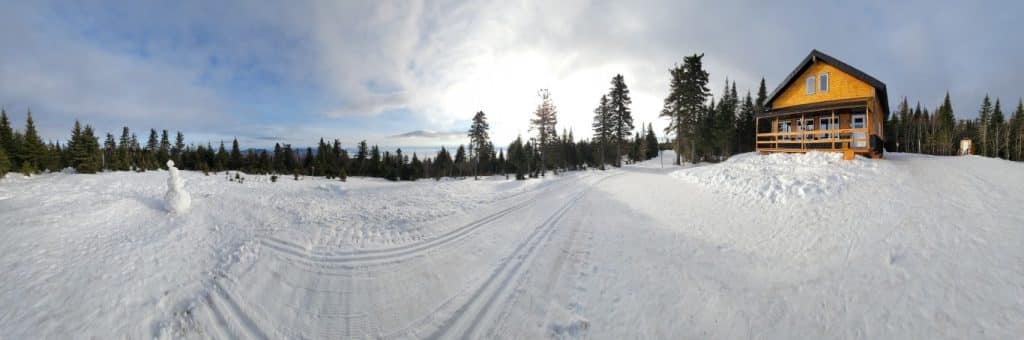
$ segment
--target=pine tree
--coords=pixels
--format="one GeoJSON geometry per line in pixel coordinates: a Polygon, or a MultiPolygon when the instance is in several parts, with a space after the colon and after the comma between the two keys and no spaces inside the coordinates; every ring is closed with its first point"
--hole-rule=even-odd
{"type": "Polygon", "coordinates": [[[1009,146],[1010,155],[1009,159],[1016,161],[1024,161],[1024,99],[1019,99],[1018,105],[1011,118],[1009,126],[1009,134],[1010,148],[1009,146]]]}
{"type": "Polygon", "coordinates": [[[990,118],[988,126],[989,140],[989,144],[988,148],[990,153],[986,156],[998,158],[1005,158],[1005,131],[1004,133],[1005,125],[1004,116],[1001,109],[1000,99],[996,97],[995,105],[990,118]]]}
{"type": "Polygon", "coordinates": [[[942,105],[936,112],[937,128],[936,140],[939,145],[938,153],[944,155],[949,155],[953,154],[953,148],[956,143],[954,140],[955,116],[948,91],[947,92],[942,105]]]}
{"type": "Polygon", "coordinates": [[[235,137],[232,142],[232,146],[228,162],[228,168],[231,170],[240,170],[242,167],[242,156],[238,142],[235,137]]]}
{"type": "Polygon", "coordinates": [[[133,165],[131,157],[131,137],[129,128],[124,125],[118,146],[116,161],[115,160],[116,169],[124,171],[129,170],[133,165]]]}
{"type": "Polygon", "coordinates": [[[160,168],[166,168],[166,164],[170,157],[170,153],[171,145],[169,139],[168,130],[162,130],[161,137],[156,159],[157,159],[158,164],[156,165],[160,168]]]}
{"type": "Polygon", "coordinates": [[[480,154],[486,154],[490,141],[488,133],[489,126],[486,120],[486,117],[483,111],[478,111],[473,117],[471,126],[468,132],[468,136],[470,139],[469,150],[470,156],[474,161],[473,168],[474,178],[476,178],[479,171],[480,163],[480,154]]]}
{"type": "Polygon", "coordinates": [[[102,168],[106,170],[116,170],[116,164],[117,146],[113,135],[107,132],[106,137],[104,144],[102,164],[102,168]]]}
{"type": "Polygon", "coordinates": [[[653,125],[649,123],[646,133],[645,140],[646,145],[645,149],[647,153],[646,155],[646,159],[651,159],[659,156],[659,145],[658,140],[653,130],[653,125]]]}
{"type": "Polygon", "coordinates": [[[979,155],[990,156],[990,127],[989,123],[992,113],[992,107],[990,99],[988,95],[983,98],[983,102],[978,115],[978,143],[979,155]]]}
{"type": "Polygon", "coordinates": [[[611,88],[608,97],[608,102],[611,118],[612,126],[611,128],[616,146],[616,158],[614,164],[616,166],[621,166],[621,153],[627,138],[631,135],[634,128],[630,107],[631,101],[629,90],[624,81],[624,77],[618,73],[611,81],[611,88]]]}
{"type": "Polygon", "coordinates": [[[698,131],[696,124],[700,115],[706,108],[704,104],[711,91],[707,87],[709,74],[703,69],[702,62],[703,54],[684,57],[684,65],[678,65],[670,70],[671,78],[669,95],[665,99],[661,116],[669,118],[670,122],[665,132],[675,134],[676,142],[675,150],[677,155],[675,163],[680,164],[684,154],[688,154],[692,161],[695,157],[696,142],[695,138],[698,131]]]}
{"type": "Polygon", "coordinates": [[[356,158],[356,175],[366,175],[366,163],[368,159],[368,155],[369,153],[366,141],[364,139],[358,143],[356,158]]]}
{"type": "Polygon", "coordinates": [[[26,170],[26,163],[28,169],[34,173],[38,173],[42,168],[40,165],[41,161],[45,156],[45,145],[39,136],[34,125],[31,110],[27,114],[25,133],[23,136],[21,150],[22,154],[20,158],[22,163],[22,168],[26,170]]]}
{"type": "Polygon", "coordinates": [[[214,164],[214,172],[218,172],[226,170],[229,163],[229,157],[223,141],[221,141],[217,152],[216,152],[214,164]]]}
{"type": "Polygon", "coordinates": [[[713,110],[712,134],[714,141],[714,153],[719,159],[723,159],[731,155],[733,151],[733,144],[735,140],[736,125],[735,124],[738,99],[736,93],[735,83],[733,83],[730,91],[728,79],[726,85],[723,91],[723,96],[717,107],[713,110]]]}
{"type": "Polygon", "coordinates": [[[600,152],[600,167],[603,171],[606,162],[605,158],[607,154],[606,145],[613,140],[613,123],[611,110],[607,95],[603,95],[600,99],[598,107],[594,111],[594,120],[592,125],[594,132],[594,142],[599,144],[600,152]]]}
{"type": "Polygon", "coordinates": [[[0,147],[0,180],[2,180],[7,173],[11,170],[11,163],[9,158],[3,147],[0,147]]]}
{"type": "MultiPolygon", "coordinates": [[[[14,146],[14,134],[7,115],[5,109],[0,108],[0,149],[4,149],[8,155],[11,155],[15,153],[14,146]]],[[[10,163],[10,157],[14,156],[7,156],[10,163]]],[[[10,164],[8,170],[12,167],[10,164]]]]}
{"type": "Polygon", "coordinates": [[[537,141],[539,144],[539,151],[541,156],[540,165],[540,175],[543,176],[546,169],[546,156],[550,153],[548,148],[557,144],[557,134],[555,129],[557,122],[557,110],[554,105],[548,90],[543,89],[538,92],[541,99],[541,103],[537,107],[534,113],[534,118],[530,120],[532,130],[536,130],[537,134],[537,141]]]}
{"type": "Polygon", "coordinates": [[[765,105],[767,100],[767,95],[765,83],[765,80],[762,76],[757,94],[756,100],[754,103],[754,111],[755,115],[765,113],[766,109],[765,105]]]}
{"type": "Polygon", "coordinates": [[[755,104],[752,99],[751,95],[748,91],[739,109],[739,116],[737,122],[737,143],[738,147],[737,152],[742,153],[755,151],[756,131],[756,119],[755,115],[756,109],[755,104]]]}
{"type": "Polygon", "coordinates": [[[177,164],[184,164],[182,155],[185,150],[185,146],[184,137],[182,132],[178,131],[176,134],[175,143],[172,149],[171,155],[177,164]]]}

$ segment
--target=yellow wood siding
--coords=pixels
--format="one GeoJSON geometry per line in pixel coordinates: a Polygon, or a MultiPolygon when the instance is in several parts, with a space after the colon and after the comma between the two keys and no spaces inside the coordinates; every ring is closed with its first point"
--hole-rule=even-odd
{"type": "Polygon", "coordinates": [[[773,110],[793,106],[805,104],[837,100],[874,97],[874,89],[866,83],[824,62],[818,61],[810,66],[781,93],[774,101],[771,106],[773,110]],[[829,73],[829,87],[827,92],[820,92],[819,74],[829,73]],[[815,93],[810,95],[806,94],[806,79],[813,75],[815,79],[815,93]]]}

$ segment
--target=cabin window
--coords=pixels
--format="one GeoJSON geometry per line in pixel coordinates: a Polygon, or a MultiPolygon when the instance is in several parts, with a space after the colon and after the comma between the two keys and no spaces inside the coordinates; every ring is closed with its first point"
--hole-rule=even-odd
{"type": "MultiPolygon", "coordinates": [[[[812,118],[808,118],[804,120],[804,129],[807,131],[813,131],[814,129],[814,119],[812,118]]],[[[811,139],[813,138],[813,134],[806,138],[811,139]]]]}
{"type": "Polygon", "coordinates": [[[819,75],[819,92],[825,93],[824,92],[829,92],[829,78],[830,78],[828,73],[823,73],[819,75]]]}
{"type": "Polygon", "coordinates": [[[806,94],[809,95],[813,95],[815,92],[815,76],[811,76],[806,79],[806,94]]]}

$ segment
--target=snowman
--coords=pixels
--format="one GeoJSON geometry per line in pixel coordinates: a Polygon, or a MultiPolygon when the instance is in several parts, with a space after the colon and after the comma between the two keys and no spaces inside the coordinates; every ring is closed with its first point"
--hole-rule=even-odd
{"type": "Polygon", "coordinates": [[[189,194],[184,191],[184,181],[180,176],[178,169],[174,165],[173,160],[168,160],[167,165],[170,176],[167,181],[168,190],[165,196],[165,204],[168,211],[175,213],[184,213],[189,209],[191,201],[189,194]]]}

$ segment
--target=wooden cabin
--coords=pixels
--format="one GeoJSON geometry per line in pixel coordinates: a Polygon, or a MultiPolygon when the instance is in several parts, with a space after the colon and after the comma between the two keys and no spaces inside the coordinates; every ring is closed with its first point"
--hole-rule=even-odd
{"type": "Polygon", "coordinates": [[[813,49],[804,59],[767,98],[764,113],[757,116],[756,150],[761,153],[822,151],[843,152],[847,160],[858,154],[874,158],[881,158],[884,151],[884,123],[889,114],[888,98],[885,84],[873,77],[839,60],[813,49]]]}

